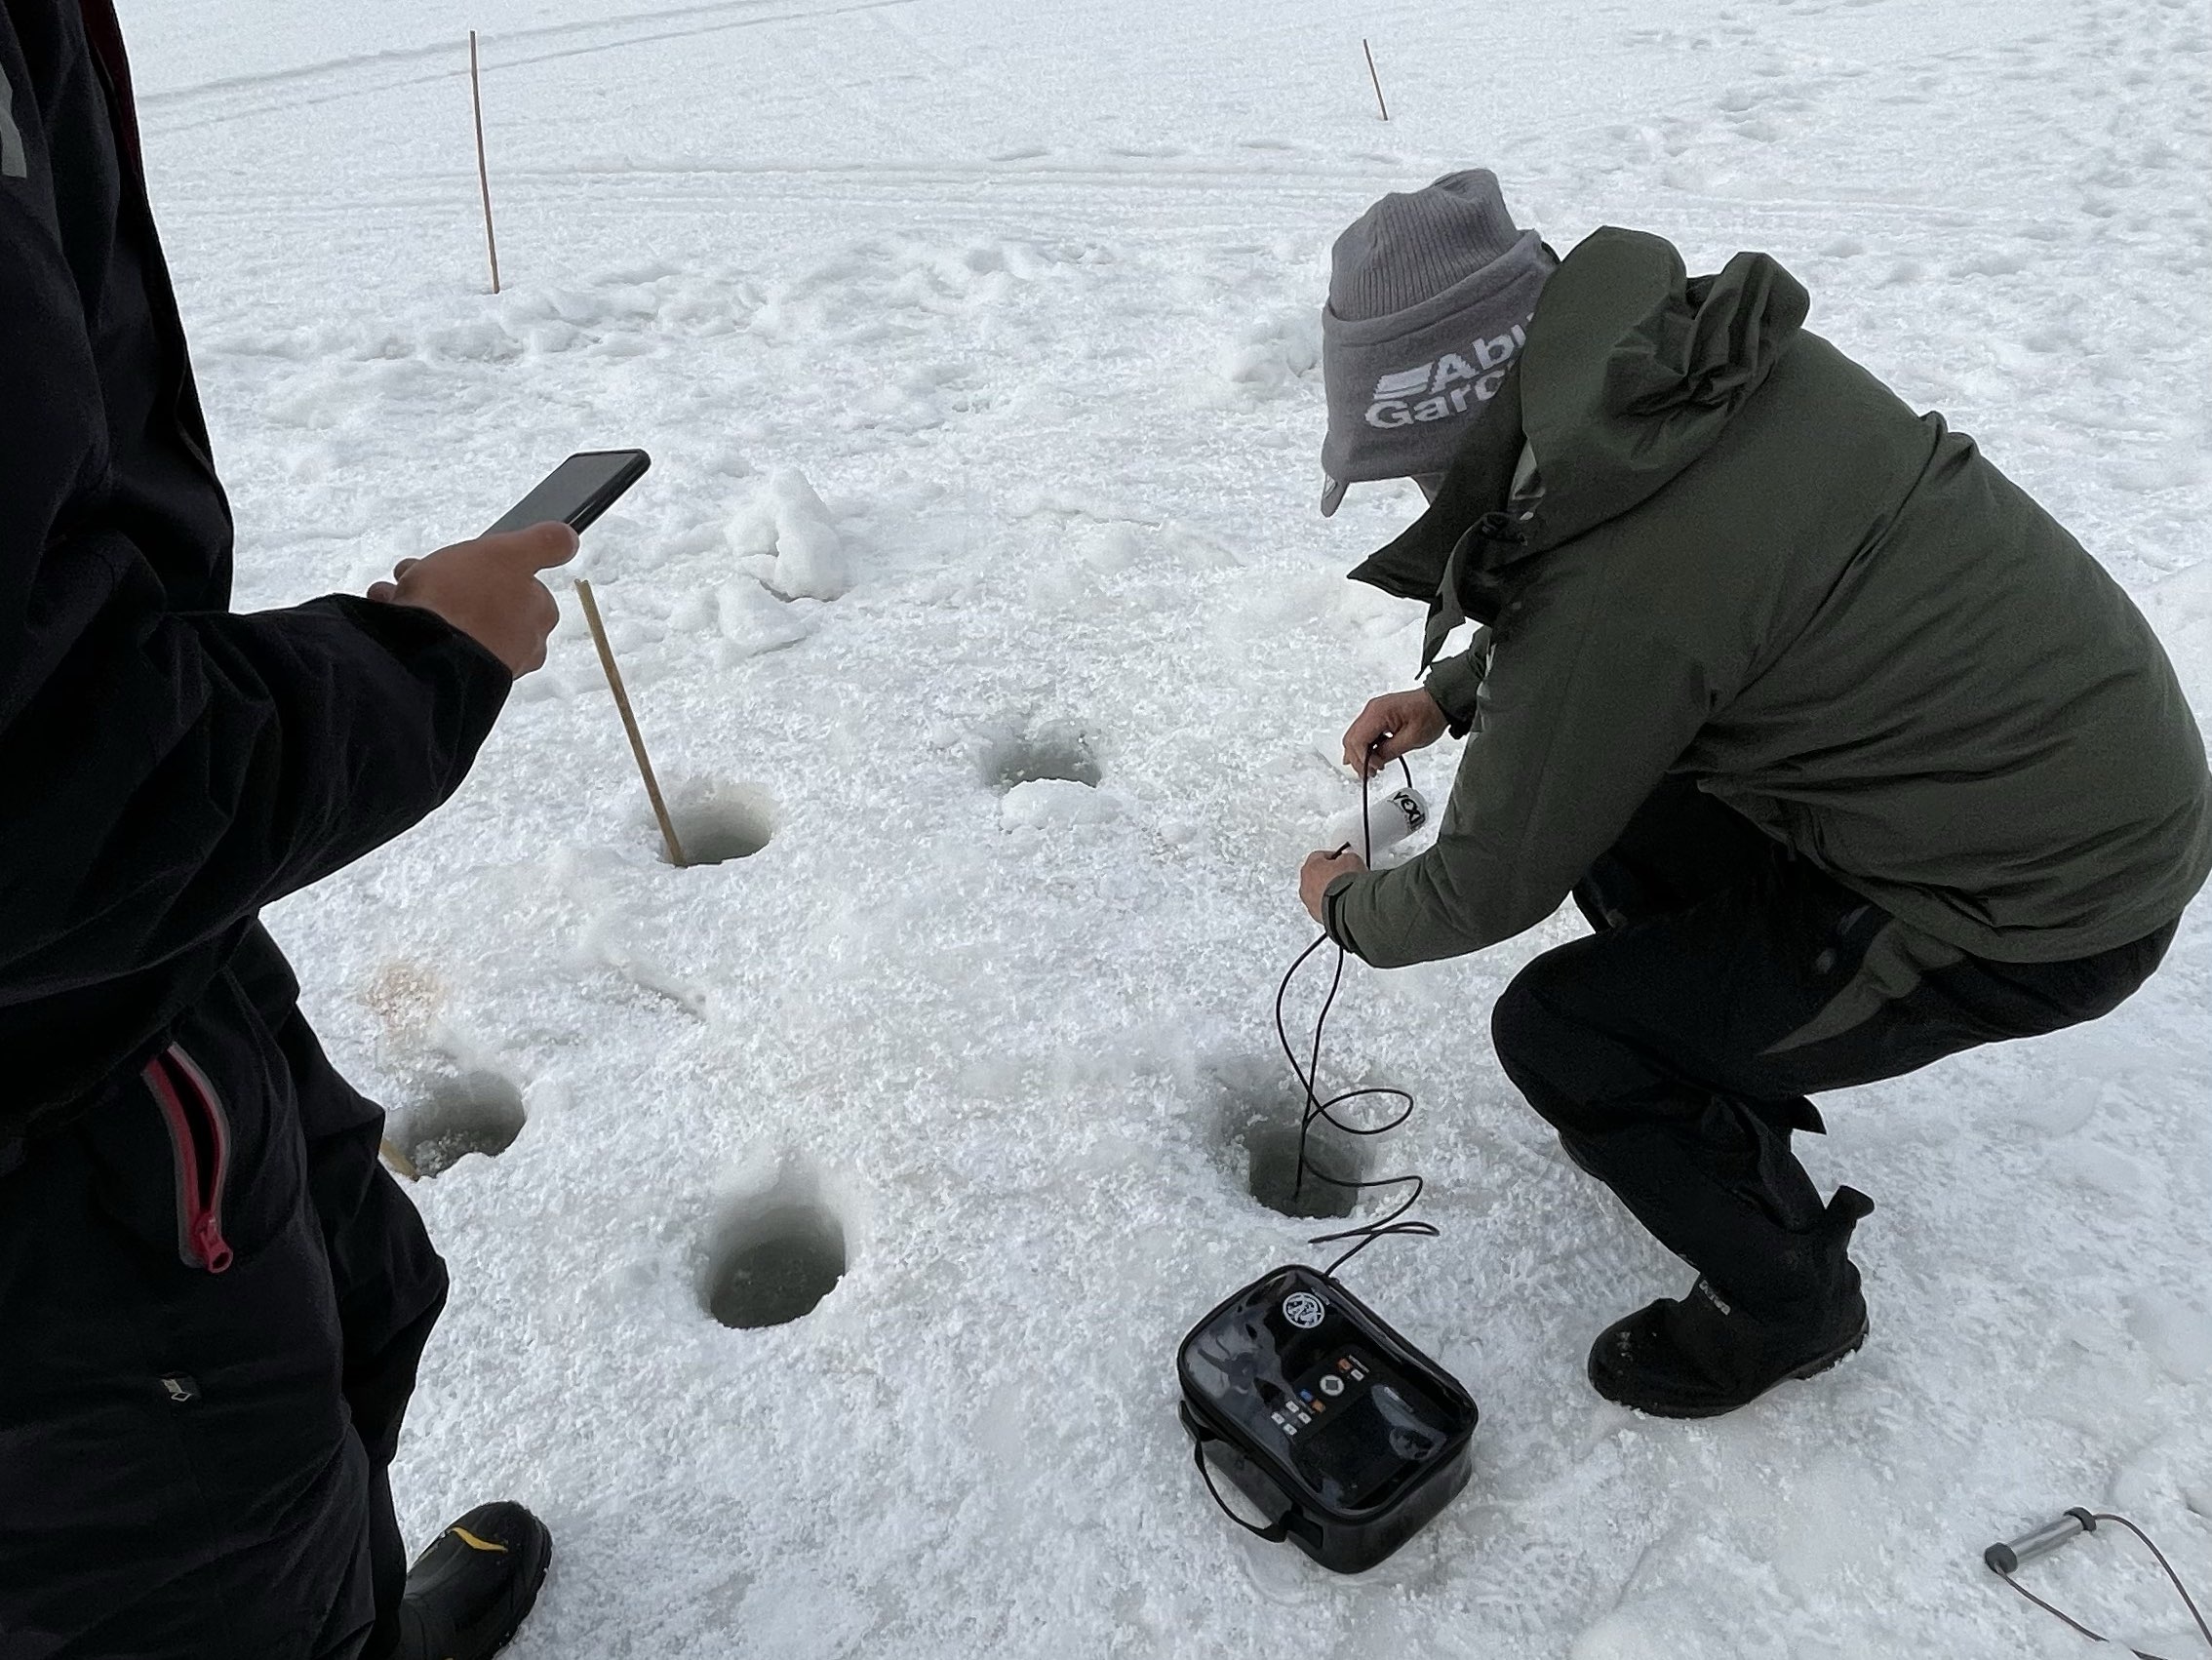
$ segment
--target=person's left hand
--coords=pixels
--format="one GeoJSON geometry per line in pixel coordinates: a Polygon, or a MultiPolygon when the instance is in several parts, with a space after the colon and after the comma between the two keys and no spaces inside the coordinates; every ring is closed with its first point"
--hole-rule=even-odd
{"type": "Polygon", "coordinates": [[[1306,858],[1300,874],[1300,894],[1306,908],[1318,924],[1323,922],[1323,899],[1326,889],[1338,876],[1365,870],[1364,862],[1356,852],[1347,851],[1331,853],[1316,850],[1306,858]]]}

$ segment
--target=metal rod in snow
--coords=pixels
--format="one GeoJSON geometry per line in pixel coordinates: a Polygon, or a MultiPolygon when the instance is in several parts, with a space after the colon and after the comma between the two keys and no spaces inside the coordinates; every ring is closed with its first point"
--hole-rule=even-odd
{"type": "Polygon", "coordinates": [[[496,295],[501,292],[490,196],[482,113],[477,31],[471,29],[469,34],[471,85],[477,156],[491,272],[492,292],[496,295]]]}
{"type": "Polygon", "coordinates": [[[1377,99],[1382,120],[1386,122],[1390,120],[1368,40],[1363,38],[1363,47],[1377,99]]]}
{"type": "Polygon", "coordinates": [[[688,863],[656,779],[588,579],[577,579],[575,588],[638,767],[673,865],[683,869],[688,863]]]}

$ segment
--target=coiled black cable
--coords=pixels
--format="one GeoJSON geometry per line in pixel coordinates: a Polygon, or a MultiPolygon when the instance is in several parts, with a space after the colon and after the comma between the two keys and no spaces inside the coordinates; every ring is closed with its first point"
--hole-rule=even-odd
{"type": "MultiPolygon", "coordinates": [[[[1325,930],[1285,970],[1275,1000],[1275,1023],[1281,1047],[1303,1090],[1293,1201],[1309,1179],[1351,1190],[1410,1188],[1395,1207],[1372,1223],[1313,1237],[1308,1243],[1316,1246],[1353,1241],[1322,1273],[1331,1279],[1346,1262],[1382,1238],[1394,1236],[1436,1238],[1441,1231],[1431,1222],[1404,1219],[1423,1195],[1423,1179],[1417,1174],[1360,1180],[1339,1178],[1315,1167],[1309,1158],[1309,1139],[1316,1120],[1323,1120],[1344,1134],[1364,1137],[1385,1134],[1404,1125],[1415,1107],[1409,1091],[1390,1087],[1366,1087],[1322,1097],[1319,1083],[1324,1029],[1344,978],[1346,952],[1325,930]],[[1331,979],[1314,1026],[1309,1058],[1303,1063],[1289,1036],[1284,1005],[1298,971],[1325,946],[1334,944],[1336,953],[1331,979]],[[1335,1116],[1335,1109],[1353,1101],[1380,1097],[1401,1101],[1401,1109],[1384,1123],[1365,1126],[1349,1124],[1335,1116]]],[[[1363,860],[1372,867],[1373,844],[1368,776],[1363,773],[1361,808],[1363,860]]],[[[1413,788],[1409,765],[1400,757],[1408,789],[1413,788]]],[[[1335,852],[1349,851],[1349,843],[1335,852]]]]}

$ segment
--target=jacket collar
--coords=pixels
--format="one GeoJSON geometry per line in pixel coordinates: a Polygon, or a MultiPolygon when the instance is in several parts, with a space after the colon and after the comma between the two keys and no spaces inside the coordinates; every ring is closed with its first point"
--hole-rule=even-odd
{"type": "Polygon", "coordinates": [[[1496,620],[1506,569],[1540,550],[1542,482],[1524,462],[1527,451],[1522,419],[1521,368],[1517,362],[1460,450],[1426,511],[1407,530],[1354,570],[1350,575],[1397,597],[1421,601],[1430,607],[1420,669],[1425,672],[1447,636],[1467,619],[1488,624],[1496,620]]]}

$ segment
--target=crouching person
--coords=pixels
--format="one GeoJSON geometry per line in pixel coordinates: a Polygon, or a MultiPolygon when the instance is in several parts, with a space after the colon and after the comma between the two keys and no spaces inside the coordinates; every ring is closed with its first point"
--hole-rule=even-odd
{"type": "Polygon", "coordinates": [[[1353,574],[1431,608],[1426,686],[1371,701],[1346,733],[1346,760],[1368,771],[1451,731],[1472,733],[1435,847],[1389,872],[1317,852],[1301,874],[1304,901],[1342,945],[1381,968],[1477,952],[1545,920],[1570,892],[1596,931],[1532,961],[1495,1004],[1491,1029],[1501,1065],[1576,1161],[1698,1274],[1688,1293],[1634,1312],[1598,1336],[1588,1376],[1606,1398],[1660,1415],[1717,1415],[1833,1364],[1865,1341],[1868,1309],[1846,1245],[1871,1201],[1845,1186],[1824,1203],[1791,1147],[1823,1125],[1808,1095],[1900,1075],[1975,1045],[2046,1033],[2108,1013],[2153,972],[2212,863],[2212,795],[2203,744],[2161,647],[2124,593],[2066,532],[1938,415],[1918,415],[1829,342],[1804,330],[1806,292],[1769,257],[1741,253],[1718,275],[1691,279],[1667,242],[1609,227],[1580,243],[1526,300],[1525,248],[1486,173],[1383,200],[1339,240],[1325,331],[1327,511],[1356,480],[1414,476],[1432,496],[1427,514],[1353,574]],[[1445,383],[1501,340],[1513,359],[1455,410],[1445,383]],[[1428,666],[1443,637],[1462,620],[1480,624],[1474,651],[1428,666]],[[1411,395],[1416,421],[1378,425],[1411,395]]]}

